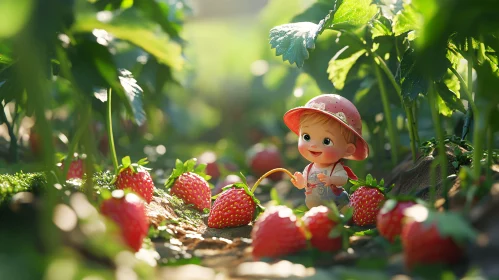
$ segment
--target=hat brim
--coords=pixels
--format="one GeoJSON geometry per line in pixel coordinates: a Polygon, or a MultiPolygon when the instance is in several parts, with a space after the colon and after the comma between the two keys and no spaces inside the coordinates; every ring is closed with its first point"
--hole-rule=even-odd
{"type": "Polygon", "coordinates": [[[367,158],[369,153],[369,147],[367,143],[359,133],[349,126],[343,121],[334,115],[319,109],[314,108],[310,108],[301,106],[291,109],[284,114],[283,118],[284,122],[288,128],[296,134],[299,135],[300,119],[302,113],[306,111],[318,112],[334,119],[341,125],[349,130],[356,135],[356,144],[355,142],[356,149],[355,153],[344,158],[354,160],[363,160],[367,158]]]}

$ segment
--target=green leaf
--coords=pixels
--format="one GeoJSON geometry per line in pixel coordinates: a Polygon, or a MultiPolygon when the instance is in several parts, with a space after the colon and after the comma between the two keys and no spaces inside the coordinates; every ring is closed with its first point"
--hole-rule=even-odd
{"type": "Polygon", "coordinates": [[[117,38],[128,42],[141,48],[145,51],[154,56],[159,62],[168,66],[175,70],[182,70],[184,62],[181,45],[169,38],[166,34],[155,31],[155,24],[148,20],[140,16],[137,10],[132,7],[122,12],[118,13],[108,22],[100,22],[95,16],[95,11],[86,11],[81,13],[72,27],[72,31],[76,33],[88,33],[92,32],[96,29],[102,29],[110,33],[117,38]]]}
{"type": "Polygon", "coordinates": [[[452,114],[452,111],[457,110],[461,111],[462,113],[466,113],[466,110],[463,104],[459,98],[458,98],[457,94],[451,91],[444,82],[436,82],[435,85],[440,98],[445,103],[446,107],[450,109],[452,114]]]}
{"type": "Polygon", "coordinates": [[[422,26],[422,22],[419,15],[411,4],[405,4],[404,9],[398,12],[393,19],[393,33],[397,36],[409,31],[418,30],[422,26]]]}
{"type": "Polygon", "coordinates": [[[0,38],[7,38],[13,36],[19,32],[25,25],[29,20],[35,4],[33,0],[2,0],[0,3],[0,38]]]}
{"type": "Polygon", "coordinates": [[[302,13],[295,16],[291,19],[291,22],[309,22],[318,23],[326,17],[335,6],[335,1],[330,1],[326,2],[317,2],[313,4],[309,7],[303,12],[302,13]]]}
{"type": "Polygon", "coordinates": [[[401,93],[404,98],[412,102],[417,98],[419,94],[427,95],[429,84],[428,80],[420,74],[415,66],[416,62],[416,58],[413,49],[408,49],[404,54],[400,65],[400,69],[401,93]]]}
{"type": "Polygon", "coordinates": [[[388,19],[384,17],[380,17],[380,19],[373,20],[371,24],[371,28],[372,36],[373,39],[377,37],[386,36],[391,36],[393,33],[391,29],[390,23],[388,19]]]}
{"type": "Polygon", "coordinates": [[[143,106],[142,98],[143,92],[142,88],[138,85],[131,72],[125,69],[120,69],[119,72],[120,72],[119,79],[122,86],[124,90],[125,96],[130,105],[133,115],[135,122],[139,125],[141,125],[145,122],[146,118],[145,112],[143,106]]]}
{"type": "Polygon", "coordinates": [[[173,1],[173,4],[166,3],[161,1],[151,0],[143,0],[139,1],[134,1],[134,6],[138,7],[142,12],[144,14],[151,20],[158,23],[164,31],[172,37],[176,39],[180,39],[179,34],[181,27],[181,23],[170,16],[171,12],[175,7],[178,1],[173,1]]]}
{"type": "Polygon", "coordinates": [[[361,56],[366,53],[366,50],[361,50],[344,59],[337,59],[345,50],[349,48],[349,46],[346,46],[336,53],[329,63],[327,71],[329,74],[329,78],[333,83],[336,89],[340,90],[344,88],[346,78],[350,70],[361,56]]]}
{"type": "Polygon", "coordinates": [[[282,56],[283,61],[287,61],[291,64],[295,63],[298,67],[302,67],[305,61],[309,56],[308,49],[315,49],[315,41],[318,30],[318,25],[310,22],[301,22],[299,23],[293,23],[276,26],[270,30],[270,40],[271,48],[276,48],[276,56],[282,56]]]}
{"type": "Polygon", "coordinates": [[[375,16],[378,10],[377,6],[373,4],[371,0],[344,0],[338,8],[334,13],[334,18],[332,22],[332,28],[338,30],[352,30],[365,25],[375,16]]]}

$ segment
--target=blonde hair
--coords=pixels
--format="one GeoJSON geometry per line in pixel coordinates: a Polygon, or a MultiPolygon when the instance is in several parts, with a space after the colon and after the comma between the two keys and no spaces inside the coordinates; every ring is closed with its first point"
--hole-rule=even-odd
{"type": "MultiPolygon", "coordinates": [[[[335,119],[324,114],[315,112],[305,112],[301,114],[300,119],[300,126],[305,122],[319,123],[320,124],[328,126],[333,126],[333,125],[338,123],[335,119]]],[[[346,142],[349,143],[355,144],[356,142],[356,136],[352,131],[348,129],[345,126],[337,124],[340,126],[340,132],[343,136],[346,142]]]]}

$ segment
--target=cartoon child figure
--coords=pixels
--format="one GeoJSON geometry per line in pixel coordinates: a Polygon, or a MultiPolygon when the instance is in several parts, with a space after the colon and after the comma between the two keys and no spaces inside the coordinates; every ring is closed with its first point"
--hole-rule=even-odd
{"type": "Polygon", "coordinates": [[[348,99],[336,94],[323,94],[313,98],[303,106],[292,109],[285,113],[284,120],[289,129],[299,136],[298,149],[301,155],[311,163],[305,167],[303,173],[298,172],[294,174],[295,179],[291,179],[292,184],[299,189],[305,189],[305,202],[308,208],[335,202],[339,209],[350,203],[348,195],[342,187],[349,179],[358,179],[351,169],[343,165],[342,159],[363,160],[368,157],[369,151],[368,145],[361,135],[362,127],[360,115],[357,109],[348,99]]]}

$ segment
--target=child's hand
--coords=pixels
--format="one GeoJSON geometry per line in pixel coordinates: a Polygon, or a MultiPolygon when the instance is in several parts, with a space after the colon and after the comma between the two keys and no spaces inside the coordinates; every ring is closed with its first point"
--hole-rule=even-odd
{"type": "Polygon", "coordinates": [[[320,172],[317,176],[318,179],[327,186],[331,185],[333,184],[330,179],[330,177],[325,175],[326,174],[321,173],[320,172]]]}
{"type": "Polygon", "coordinates": [[[295,172],[294,175],[295,179],[291,179],[291,183],[296,187],[299,189],[302,189],[306,187],[306,183],[305,178],[304,178],[302,173],[298,172],[295,172]]]}

